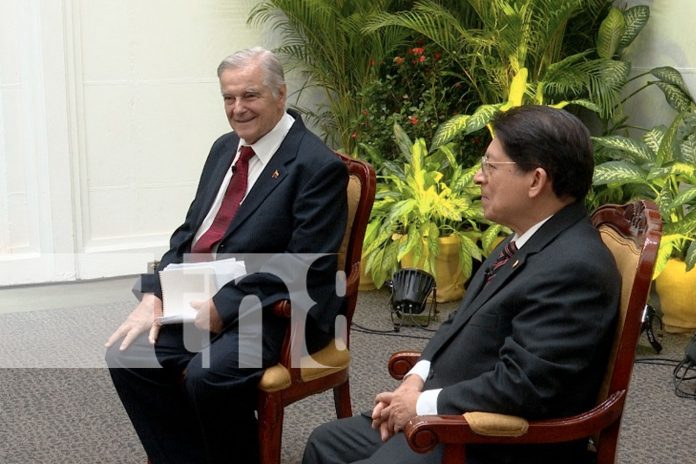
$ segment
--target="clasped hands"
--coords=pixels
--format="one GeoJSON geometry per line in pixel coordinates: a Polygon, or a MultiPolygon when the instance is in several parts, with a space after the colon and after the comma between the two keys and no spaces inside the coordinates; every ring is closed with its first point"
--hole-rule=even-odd
{"type": "MultiPolygon", "coordinates": [[[[149,330],[148,340],[150,344],[155,344],[161,327],[159,319],[163,314],[162,300],[153,294],[145,294],[140,302],[127,318],[108,339],[105,345],[107,348],[123,337],[119,350],[123,351],[129,347],[133,340],[142,333],[149,330]]],[[[207,300],[191,302],[191,306],[197,311],[194,324],[199,330],[207,330],[214,334],[222,331],[223,324],[212,298],[207,300]]]]}
{"type": "Polygon", "coordinates": [[[416,408],[416,404],[419,396],[422,391],[424,383],[422,379],[417,375],[410,375],[403,381],[399,387],[392,392],[384,392],[377,395],[375,399],[375,405],[372,412],[372,428],[379,430],[382,441],[386,441],[392,436],[402,430],[405,425],[409,420],[417,415],[416,408]]]}

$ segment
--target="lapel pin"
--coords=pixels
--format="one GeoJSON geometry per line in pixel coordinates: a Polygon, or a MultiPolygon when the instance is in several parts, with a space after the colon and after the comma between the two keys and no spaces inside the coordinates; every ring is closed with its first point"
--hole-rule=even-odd
{"type": "Polygon", "coordinates": [[[278,170],[275,170],[272,174],[272,178],[274,179],[278,178],[280,174],[278,170]]]}
{"type": "Polygon", "coordinates": [[[519,260],[515,260],[515,262],[514,262],[512,267],[514,268],[519,264],[519,260]]]}

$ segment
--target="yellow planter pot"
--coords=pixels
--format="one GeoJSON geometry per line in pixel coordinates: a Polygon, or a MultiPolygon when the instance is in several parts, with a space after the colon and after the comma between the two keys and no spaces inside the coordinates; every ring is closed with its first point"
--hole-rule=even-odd
{"type": "MultiPolygon", "coordinates": [[[[459,300],[463,297],[465,291],[464,284],[466,280],[462,272],[459,260],[459,239],[455,236],[446,236],[438,238],[439,244],[439,254],[436,261],[436,269],[435,273],[437,290],[437,295],[436,302],[441,303],[459,300]]],[[[402,259],[402,267],[421,268],[423,266],[416,265],[409,254],[402,259]]]]}
{"type": "Polygon", "coordinates": [[[662,319],[665,332],[676,333],[693,332],[696,328],[696,268],[686,273],[686,265],[682,260],[670,259],[665,268],[656,279],[655,288],[660,300],[660,304],[663,314],[662,319]]]}

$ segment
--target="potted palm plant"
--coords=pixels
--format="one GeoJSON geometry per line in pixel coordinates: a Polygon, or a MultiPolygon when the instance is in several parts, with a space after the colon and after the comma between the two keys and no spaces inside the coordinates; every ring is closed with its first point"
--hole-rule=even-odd
{"type": "Polygon", "coordinates": [[[472,181],[478,166],[463,168],[457,163],[453,144],[446,144],[429,153],[424,139],[420,138],[413,142],[399,125],[394,124],[394,136],[403,158],[400,162],[386,162],[379,177],[376,198],[366,233],[364,255],[367,270],[371,275],[376,286],[380,287],[400,266],[420,268],[434,275],[437,283],[438,302],[460,299],[464,291],[464,283],[472,273],[473,260],[481,260],[483,248],[488,248],[500,232],[500,226],[490,226],[482,233],[480,225],[485,223],[479,197],[479,189],[472,181]],[[448,253],[455,262],[438,264],[438,260],[448,253]]]}

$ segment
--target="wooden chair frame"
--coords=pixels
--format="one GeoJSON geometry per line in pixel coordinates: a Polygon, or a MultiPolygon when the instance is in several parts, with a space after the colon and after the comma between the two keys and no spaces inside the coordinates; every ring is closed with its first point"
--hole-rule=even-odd
{"type": "MultiPolygon", "coordinates": [[[[279,364],[267,369],[259,385],[258,410],[260,458],[261,464],[279,464],[280,460],[284,407],[309,396],[333,389],[336,413],[339,418],[352,416],[349,382],[349,343],[350,327],[357,300],[363,240],[375,196],[376,176],[373,167],[366,162],[337,153],[338,157],[345,163],[349,174],[349,218],[342,248],[345,252],[339,254],[339,268],[345,270],[346,280],[346,290],[342,313],[346,320],[346,340],[333,342],[340,346],[345,343],[345,363],[333,369],[313,369],[293,365],[292,360],[299,359],[297,348],[302,349],[304,343],[293,343],[293,340],[304,339],[304,327],[294,323],[290,324],[291,306],[289,301],[285,300],[277,303],[273,309],[275,313],[288,319],[289,325],[284,342],[279,364]],[[351,204],[351,185],[354,181],[358,183],[359,195],[358,201],[351,204]],[[266,377],[278,373],[286,381],[278,388],[278,382],[265,382],[266,377]]],[[[320,353],[314,355],[322,362],[320,353]]]]}
{"type": "MultiPolygon", "coordinates": [[[[466,444],[532,444],[564,442],[593,437],[596,450],[597,464],[615,464],[619,429],[632,371],[636,347],[641,331],[642,318],[649,292],[662,229],[660,214],[652,201],[639,200],[625,205],[605,205],[597,209],[592,216],[593,225],[601,232],[612,233],[635,245],[638,255],[634,278],[630,290],[622,291],[621,314],[603,386],[596,406],[590,410],[574,416],[547,420],[527,421],[522,418],[486,413],[476,413],[475,420],[469,413],[462,415],[418,416],[405,425],[404,433],[409,444],[414,451],[426,453],[439,444],[444,445],[443,464],[465,463],[465,448],[466,444]],[[470,422],[481,422],[486,423],[488,417],[491,423],[500,424],[502,419],[508,423],[507,427],[493,431],[485,431],[470,422]]],[[[388,367],[390,374],[400,380],[417,361],[419,353],[403,351],[391,356],[388,367]]]]}

